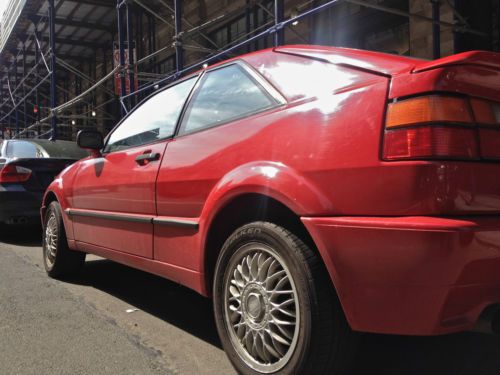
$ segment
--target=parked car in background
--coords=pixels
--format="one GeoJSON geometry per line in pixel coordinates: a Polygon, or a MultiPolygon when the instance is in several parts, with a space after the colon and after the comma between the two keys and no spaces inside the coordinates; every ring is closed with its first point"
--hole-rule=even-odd
{"type": "MultiPolygon", "coordinates": [[[[243,374],[341,374],[353,352],[354,331],[414,335],[436,335],[472,329],[482,312],[500,304],[500,54],[473,51],[430,62],[373,52],[314,46],[284,46],[245,55],[205,69],[153,94],[117,125],[104,142],[100,133],[82,131],[77,138],[81,147],[91,150],[93,155],[64,170],[49,187],[43,201],[44,235],[43,257],[47,273],[55,278],[73,274],[83,265],[86,253],[93,253],[173,280],[214,299],[216,323],[222,344],[235,368],[243,374]]],[[[498,323],[499,313],[488,315],[498,323]]]]}
{"type": "Polygon", "coordinates": [[[75,142],[40,140],[6,140],[0,141],[0,224],[31,224],[40,222],[40,214],[39,210],[44,192],[56,175],[69,165],[82,158],[88,156],[87,152],[78,147],[75,142]]]}

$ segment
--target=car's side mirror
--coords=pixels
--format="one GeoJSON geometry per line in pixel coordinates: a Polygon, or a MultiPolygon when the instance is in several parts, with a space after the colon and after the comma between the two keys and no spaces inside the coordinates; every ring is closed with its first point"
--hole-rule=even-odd
{"type": "Polygon", "coordinates": [[[100,151],[104,146],[103,136],[100,132],[92,130],[82,130],[78,132],[76,141],[78,146],[82,148],[90,151],[94,157],[100,156],[100,151]]]}

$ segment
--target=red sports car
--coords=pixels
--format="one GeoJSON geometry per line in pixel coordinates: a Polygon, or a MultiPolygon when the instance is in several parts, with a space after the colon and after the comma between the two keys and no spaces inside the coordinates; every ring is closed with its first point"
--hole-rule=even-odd
{"type": "MultiPolygon", "coordinates": [[[[339,373],[347,363],[356,331],[412,335],[436,335],[472,329],[481,314],[500,304],[500,55],[488,52],[469,52],[430,62],[372,52],[316,46],[285,46],[249,54],[209,67],[154,93],[117,125],[104,142],[100,133],[80,132],[77,142],[93,155],[65,169],[49,187],[43,200],[44,256],[47,273],[55,278],[70,275],[81,267],[88,252],[174,280],[214,300],[216,322],[224,349],[238,371],[247,374],[292,373],[302,374],[339,373]]],[[[500,316],[493,314],[496,327],[500,316]]]]}

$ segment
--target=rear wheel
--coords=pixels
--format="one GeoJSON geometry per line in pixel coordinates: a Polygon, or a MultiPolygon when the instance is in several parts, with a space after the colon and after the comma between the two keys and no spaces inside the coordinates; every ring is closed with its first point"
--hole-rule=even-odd
{"type": "Polygon", "coordinates": [[[240,228],[231,235],[224,245],[217,263],[214,284],[214,304],[217,327],[224,348],[235,368],[242,374],[317,374],[321,373],[342,374],[353,354],[354,334],[348,326],[324,267],[316,255],[304,242],[287,230],[274,224],[265,222],[254,222],[240,228]]]}
{"type": "Polygon", "coordinates": [[[58,202],[55,201],[50,203],[47,209],[44,220],[43,239],[43,257],[45,269],[48,275],[55,278],[61,278],[75,275],[80,270],[84,263],[86,254],[81,252],[70,250],[68,245],[62,215],[61,208],[58,202]]]}

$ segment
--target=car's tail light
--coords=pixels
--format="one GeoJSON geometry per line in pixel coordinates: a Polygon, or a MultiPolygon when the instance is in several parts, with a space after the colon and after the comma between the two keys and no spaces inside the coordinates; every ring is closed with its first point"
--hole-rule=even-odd
{"type": "Polygon", "coordinates": [[[405,129],[401,129],[387,132],[385,136],[384,151],[385,159],[390,160],[423,158],[428,159],[443,158],[474,159],[478,159],[478,151],[477,142],[474,129],[433,126],[424,126],[405,129]]]}
{"type": "Polygon", "coordinates": [[[500,159],[500,104],[482,100],[475,99],[471,99],[471,103],[477,123],[479,124],[479,136],[481,155],[486,159],[500,159]]]}
{"type": "Polygon", "coordinates": [[[470,107],[466,99],[455,97],[429,96],[413,98],[389,104],[387,118],[386,127],[391,128],[436,122],[443,123],[465,123],[469,124],[473,123],[470,107]]]}
{"type": "Polygon", "coordinates": [[[24,167],[13,165],[6,164],[0,171],[0,183],[14,183],[23,182],[27,181],[30,177],[32,172],[30,169],[24,167]]]}
{"type": "Polygon", "coordinates": [[[500,104],[474,98],[448,96],[430,95],[397,101],[388,105],[383,148],[383,156],[384,160],[441,159],[477,160],[484,159],[500,159],[500,104]]]}

